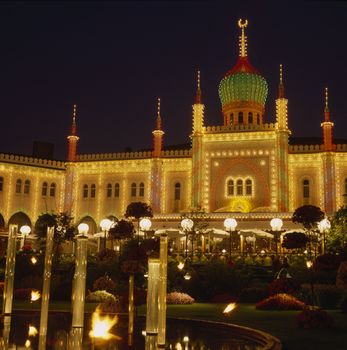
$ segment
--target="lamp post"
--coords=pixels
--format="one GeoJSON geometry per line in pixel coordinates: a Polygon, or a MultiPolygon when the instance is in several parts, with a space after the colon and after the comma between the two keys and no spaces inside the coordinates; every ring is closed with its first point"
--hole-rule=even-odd
{"type": "Polygon", "coordinates": [[[188,245],[188,234],[191,230],[193,228],[194,224],[193,220],[188,218],[186,218],[181,221],[181,226],[183,230],[184,231],[186,236],[185,253],[185,259],[187,259],[188,245]]]}
{"type": "Polygon", "coordinates": [[[88,238],[84,235],[88,233],[89,225],[82,223],[78,226],[79,236],[77,239],[77,247],[76,254],[75,271],[73,279],[72,296],[72,307],[73,311],[72,320],[72,327],[83,327],[84,321],[84,313],[85,295],[86,279],[87,257],[87,248],[88,238]]]}
{"type": "Polygon", "coordinates": [[[237,223],[236,219],[232,218],[228,218],[224,220],[224,226],[227,232],[229,232],[229,258],[231,258],[232,248],[232,233],[236,231],[237,223]]]}
{"type": "Polygon", "coordinates": [[[31,229],[30,226],[26,225],[24,225],[20,227],[20,232],[22,235],[23,236],[21,242],[21,247],[22,249],[25,244],[26,236],[27,236],[31,233],[31,229]]]}
{"type": "Polygon", "coordinates": [[[325,252],[325,235],[328,230],[330,230],[331,226],[330,221],[326,218],[325,218],[319,222],[318,225],[318,229],[320,233],[322,238],[321,241],[321,253],[324,254],[325,252]]]}
{"type": "Polygon", "coordinates": [[[146,240],[146,232],[151,229],[152,224],[151,220],[148,218],[142,218],[139,223],[140,227],[140,230],[144,232],[144,237],[146,240]]]}
{"type": "Polygon", "coordinates": [[[109,231],[112,225],[112,221],[106,218],[102,220],[101,219],[100,226],[101,228],[104,233],[104,250],[106,250],[106,244],[108,231],[109,231]]]}
{"type": "Polygon", "coordinates": [[[283,224],[283,223],[282,219],[278,218],[273,218],[270,222],[271,229],[274,235],[275,241],[275,249],[276,257],[278,254],[278,235],[282,228],[283,224]]]}

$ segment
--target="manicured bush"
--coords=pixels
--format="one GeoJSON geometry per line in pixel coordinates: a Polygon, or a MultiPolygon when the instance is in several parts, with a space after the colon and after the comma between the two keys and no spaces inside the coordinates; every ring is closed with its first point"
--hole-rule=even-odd
{"type": "MultiPolygon", "coordinates": [[[[335,309],[339,308],[342,302],[346,295],[346,291],[345,290],[334,285],[322,284],[315,284],[314,289],[315,301],[319,307],[326,309],[335,309]]],[[[311,286],[305,283],[302,287],[302,292],[300,296],[300,299],[312,305],[311,286]]]]}
{"type": "Polygon", "coordinates": [[[93,292],[92,292],[87,295],[85,300],[87,301],[85,302],[103,302],[107,300],[112,300],[117,301],[118,299],[112,294],[104,290],[98,290],[93,292]]]}
{"type": "Polygon", "coordinates": [[[275,295],[281,293],[289,294],[294,295],[300,290],[300,285],[295,279],[291,278],[284,277],[280,277],[272,281],[269,286],[269,295],[275,295]]]}
{"type": "Polygon", "coordinates": [[[311,329],[323,329],[332,327],[333,323],[333,319],[332,318],[326,311],[318,309],[305,309],[297,315],[295,321],[298,328],[311,329]]]}
{"type": "Polygon", "coordinates": [[[315,266],[317,270],[337,270],[340,264],[341,260],[340,256],[333,254],[325,254],[318,256],[315,262],[315,266]]]}
{"type": "Polygon", "coordinates": [[[195,301],[192,297],[185,293],[176,292],[172,292],[167,294],[167,304],[193,304],[195,301]]]}
{"type": "Polygon", "coordinates": [[[269,293],[268,292],[268,287],[259,287],[256,286],[252,287],[244,288],[241,292],[239,296],[239,300],[240,302],[249,303],[256,303],[268,297],[269,293]]]}
{"type": "Polygon", "coordinates": [[[288,294],[276,294],[256,304],[256,308],[258,309],[265,310],[300,310],[304,309],[306,305],[302,302],[293,296],[288,294]]]}
{"type": "Polygon", "coordinates": [[[93,284],[93,290],[95,291],[100,290],[104,290],[110,293],[114,293],[116,288],[116,283],[107,275],[106,275],[97,279],[93,284]]]}

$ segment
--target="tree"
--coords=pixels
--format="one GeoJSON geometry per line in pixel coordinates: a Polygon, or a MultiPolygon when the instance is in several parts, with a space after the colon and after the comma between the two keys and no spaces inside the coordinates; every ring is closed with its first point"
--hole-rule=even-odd
{"type": "Polygon", "coordinates": [[[152,209],[147,203],[141,202],[133,202],[128,205],[126,210],[125,217],[128,218],[132,217],[138,220],[141,218],[146,217],[153,217],[153,214],[152,209]]]}
{"type": "Polygon", "coordinates": [[[331,229],[329,234],[327,238],[327,242],[329,249],[335,252],[340,252],[341,254],[341,249],[346,251],[347,245],[347,208],[340,208],[334,215],[331,219],[331,229]]]}
{"type": "Polygon", "coordinates": [[[75,226],[72,224],[73,218],[65,212],[53,213],[55,212],[47,213],[40,214],[35,224],[35,232],[38,237],[40,241],[45,241],[47,234],[47,227],[54,227],[54,234],[53,238],[55,249],[62,243],[67,240],[71,240],[75,237],[76,230],[75,226]]]}
{"type": "MultiPolygon", "coordinates": [[[[139,222],[140,224],[140,218],[149,217],[153,217],[153,214],[152,209],[147,203],[141,202],[131,202],[127,207],[125,215],[126,218],[134,218],[137,220],[138,224],[138,233],[141,232],[140,231],[140,227],[139,222]]],[[[139,234],[138,235],[138,239],[139,238],[139,234]]]]}
{"type": "Polygon", "coordinates": [[[303,225],[305,229],[309,231],[315,228],[318,222],[319,222],[324,219],[324,212],[322,212],[320,208],[312,205],[303,205],[295,210],[292,217],[292,221],[295,223],[299,223],[303,225]]]}
{"type": "Polygon", "coordinates": [[[120,245],[121,244],[123,239],[125,239],[132,238],[135,232],[134,226],[132,222],[127,220],[119,220],[109,231],[109,235],[112,239],[116,239],[120,241],[120,245]]]}
{"type": "Polygon", "coordinates": [[[304,233],[300,232],[291,232],[284,235],[283,240],[282,247],[286,248],[287,249],[295,249],[304,248],[308,242],[308,238],[304,233]]]}

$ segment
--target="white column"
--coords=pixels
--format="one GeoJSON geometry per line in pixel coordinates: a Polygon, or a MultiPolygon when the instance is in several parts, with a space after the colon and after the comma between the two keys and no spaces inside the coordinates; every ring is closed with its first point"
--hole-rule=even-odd
{"type": "Polygon", "coordinates": [[[84,314],[85,294],[86,278],[87,256],[87,246],[88,240],[86,236],[81,236],[77,238],[76,260],[75,265],[75,271],[73,280],[72,301],[72,327],[83,327],[84,323],[84,314]]]}
{"type": "Polygon", "coordinates": [[[128,309],[128,334],[132,336],[134,327],[134,275],[132,274],[130,274],[129,279],[129,291],[128,300],[129,298],[128,304],[129,302],[128,309]]]}
{"type": "Polygon", "coordinates": [[[4,315],[11,315],[12,311],[13,294],[14,278],[15,269],[16,251],[16,234],[18,229],[18,225],[10,225],[9,228],[8,242],[7,246],[6,261],[5,276],[3,296],[3,309],[2,311],[4,315]]]}
{"type": "MultiPolygon", "coordinates": [[[[42,339],[46,340],[47,330],[48,312],[50,293],[51,270],[52,264],[53,239],[54,235],[54,227],[47,227],[46,247],[45,256],[44,275],[42,293],[41,310],[40,323],[40,327],[39,334],[42,339]]],[[[44,350],[46,344],[40,341],[39,344],[39,350],[44,350]]]]}
{"type": "Polygon", "coordinates": [[[148,278],[147,299],[147,303],[146,326],[146,334],[150,335],[154,335],[158,333],[158,294],[159,280],[160,260],[157,258],[148,258],[148,278]]]}
{"type": "Polygon", "coordinates": [[[81,328],[72,328],[69,335],[68,344],[68,350],[82,350],[83,334],[83,329],[81,328]]]}
{"type": "Polygon", "coordinates": [[[160,279],[159,284],[158,307],[158,346],[165,346],[166,338],[166,306],[167,284],[167,262],[168,242],[168,238],[166,234],[162,234],[160,238],[160,279]]]}

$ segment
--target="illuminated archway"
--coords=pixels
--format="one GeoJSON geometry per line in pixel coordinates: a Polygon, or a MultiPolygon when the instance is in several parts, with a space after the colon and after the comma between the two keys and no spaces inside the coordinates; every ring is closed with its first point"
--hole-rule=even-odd
{"type": "Polygon", "coordinates": [[[89,227],[88,234],[93,234],[98,232],[98,226],[95,221],[91,216],[85,216],[78,222],[80,223],[84,223],[88,224],[89,227]]]}
{"type": "Polygon", "coordinates": [[[18,225],[18,230],[21,226],[26,225],[32,227],[32,224],[30,219],[27,214],[26,214],[23,212],[18,212],[11,216],[11,217],[9,220],[8,225],[13,224],[18,225]]]}

